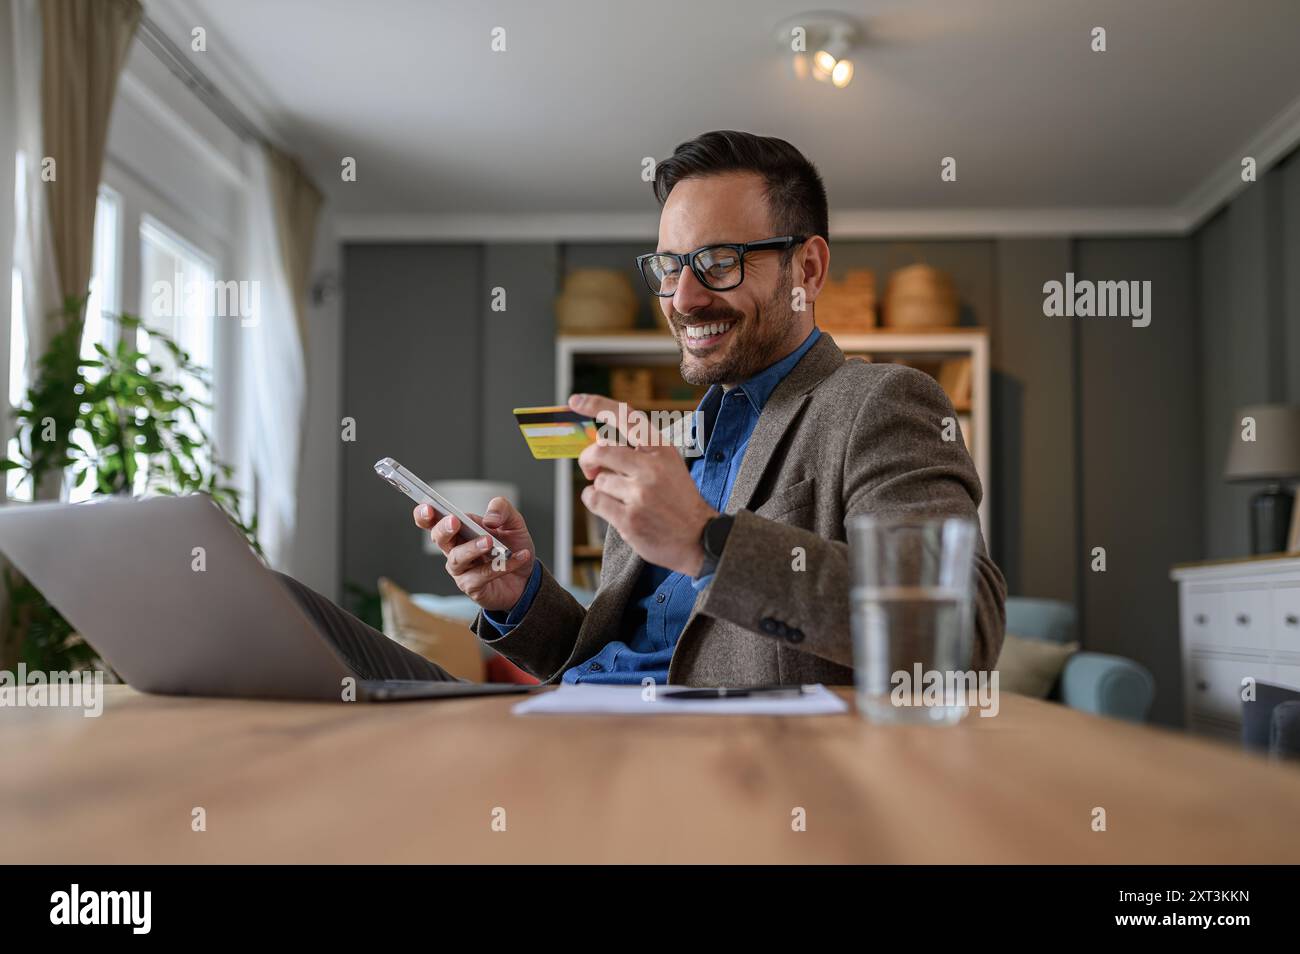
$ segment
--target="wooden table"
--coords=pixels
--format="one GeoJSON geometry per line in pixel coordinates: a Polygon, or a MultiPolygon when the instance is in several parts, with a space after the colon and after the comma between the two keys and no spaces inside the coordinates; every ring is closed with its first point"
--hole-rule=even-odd
{"type": "Polygon", "coordinates": [[[376,705],[308,704],[144,696],[126,687],[108,687],[100,719],[69,710],[0,708],[0,862],[18,862],[1057,862],[1300,862],[1300,771],[1177,733],[1086,716],[1060,706],[1004,694],[1000,714],[947,728],[874,727],[853,714],[830,717],[511,717],[518,696],[376,705]],[[206,809],[206,832],[191,831],[193,808],[206,809]],[[1106,832],[1093,832],[1093,810],[1106,809],[1106,832]],[[791,830],[796,809],[806,812],[806,831],[791,830]],[[492,830],[499,809],[504,809],[505,831],[492,830]]]}

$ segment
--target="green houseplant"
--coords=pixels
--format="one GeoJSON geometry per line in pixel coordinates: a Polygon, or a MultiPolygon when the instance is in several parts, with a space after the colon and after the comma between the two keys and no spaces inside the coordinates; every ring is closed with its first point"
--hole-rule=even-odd
{"type": "MultiPolygon", "coordinates": [[[[89,484],[94,495],[209,494],[257,548],[255,519],[246,523],[240,516],[240,493],[230,484],[231,468],[213,455],[211,438],[202,428],[197,411],[209,406],[197,396],[210,390],[210,374],[168,335],[148,327],[137,317],[125,313],[114,318],[118,332],[112,349],[96,343],[93,359],[81,355],[83,301],[66,301],[59,327],[39,361],[23,403],[14,413],[18,451],[12,459],[0,461],[0,471],[20,470],[40,496],[50,496],[68,472],[74,488],[89,484]]],[[[29,668],[47,671],[71,670],[95,665],[95,653],[34,587],[12,568],[5,571],[8,641],[29,668]]]]}

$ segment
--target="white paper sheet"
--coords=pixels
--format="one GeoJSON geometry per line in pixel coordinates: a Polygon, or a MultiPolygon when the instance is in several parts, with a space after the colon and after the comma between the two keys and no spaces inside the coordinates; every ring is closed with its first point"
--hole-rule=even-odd
{"type": "Polygon", "coordinates": [[[552,691],[538,693],[513,707],[512,712],[517,715],[539,714],[696,715],[824,715],[848,712],[848,703],[819,684],[805,686],[802,696],[792,696],[760,694],[748,697],[696,700],[668,700],[663,697],[680,687],[659,687],[652,701],[647,691],[640,686],[581,685],[563,685],[552,691]]]}

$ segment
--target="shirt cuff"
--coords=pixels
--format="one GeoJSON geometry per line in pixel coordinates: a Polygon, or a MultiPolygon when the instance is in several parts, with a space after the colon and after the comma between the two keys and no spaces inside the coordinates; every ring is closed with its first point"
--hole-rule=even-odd
{"type": "Polygon", "coordinates": [[[500,612],[484,610],[482,616],[503,636],[508,634],[520,623],[527,612],[540,587],[541,577],[541,562],[535,560],[533,569],[524,591],[504,619],[500,618],[500,612]]]}

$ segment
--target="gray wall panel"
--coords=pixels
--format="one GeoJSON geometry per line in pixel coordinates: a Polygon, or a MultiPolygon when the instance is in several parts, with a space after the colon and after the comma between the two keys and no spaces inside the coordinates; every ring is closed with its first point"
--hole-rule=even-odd
{"type": "Polygon", "coordinates": [[[1202,429],[1198,361],[1200,338],[1194,299],[1195,255],[1191,239],[1087,240],[1076,243],[1076,278],[1094,280],[1151,280],[1152,322],[1147,328],[1134,328],[1126,318],[1074,318],[1079,325],[1081,428],[1082,557],[1088,561],[1082,574],[1083,648],[1133,657],[1152,670],[1158,689],[1151,719],[1168,724],[1181,723],[1181,671],[1176,588],[1168,578],[1171,565],[1196,557],[1203,549],[1202,429]],[[1106,549],[1107,571],[1092,572],[1090,553],[1098,545],[1106,549]]]}
{"type": "Polygon", "coordinates": [[[456,592],[435,558],[422,552],[422,533],[411,524],[411,503],[372,473],[375,460],[392,455],[427,481],[479,476],[482,458],[482,417],[480,405],[483,323],[482,251],[479,246],[433,245],[350,245],[345,247],[344,415],[356,419],[356,441],[343,444],[343,579],[373,589],[381,574],[414,591],[456,592]]]}
{"type": "Polygon", "coordinates": [[[997,245],[997,303],[990,326],[993,378],[993,484],[994,555],[1006,575],[1010,594],[1074,601],[1079,553],[1075,502],[1077,494],[1074,413],[1074,330],[1069,319],[1053,319],[1043,316],[1043,283],[1062,279],[1070,267],[1071,243],[1066,239],[1001,241],[997,245]]]}
{"type": "Polygon", "coordinates": [[[1300,404],[1300,154],[1296,154],[1276,172],[1282,183],[1281,211],[1282,227],[1281,247],[1283,348],[1285,377],[1284,386],[1284,398],[1289,403],[1300,404]]]}
{"type": "Polygon", "coordinates": [[[553,555],[554,493],[554,463],[534,460],[517,428],[512,413],[513,407],[551,404],[555,399],[555,333],[553,300],[557,290],[558,250],[554,244],[491,245],[484,248],[484,355],[480,385],[483,432],[482,477],[510,481],[520,486],[521,500],[514,502],[524,515],[541,558],[549,564],[553,555]],[[498,286],[506,290],[506,311],[494,312],[490,306],[490,291],[498,286]]]}
{"type": "Polygon", "coordinates": [[[1267,172],[1196,233],[1203,332],[1206,344],[1201,356],[1205,377],[1203,404],[1205,443],[1205,513],[1208,559],[1249,554],[1249,499],[1260,488],[1250,484],[1227,484],[1222,477],[1228,444],[1240,426],[1239,410],[1247,404],[1300,400],[1300,256],[1300,201],[1296,200],[1297,160],[1267,172]]]}
{"type": "Polygon", "coordinates": [[[1202,372],[1202,391],[1199,397],[1202,416],[1205,525],[1206,544],[1203,558],[1216,558],[1243,554],[1249,545],[1245,536],[1246,526],[1236,514],[1245,506],[1241,490],[1223,482],[1224,457],[1237,400],[1233,392],[1237,385],[1231,376],[1229,357],[1233,349],[1235,336],[1233,323],[1224,317],[1233,314],[1232,284],[1228,278],[1228,262],[1232,236],[1226,211],[1208,222],[1196,235],[1198,306],[1203,347],[1200,357],[1202,372]]]}

